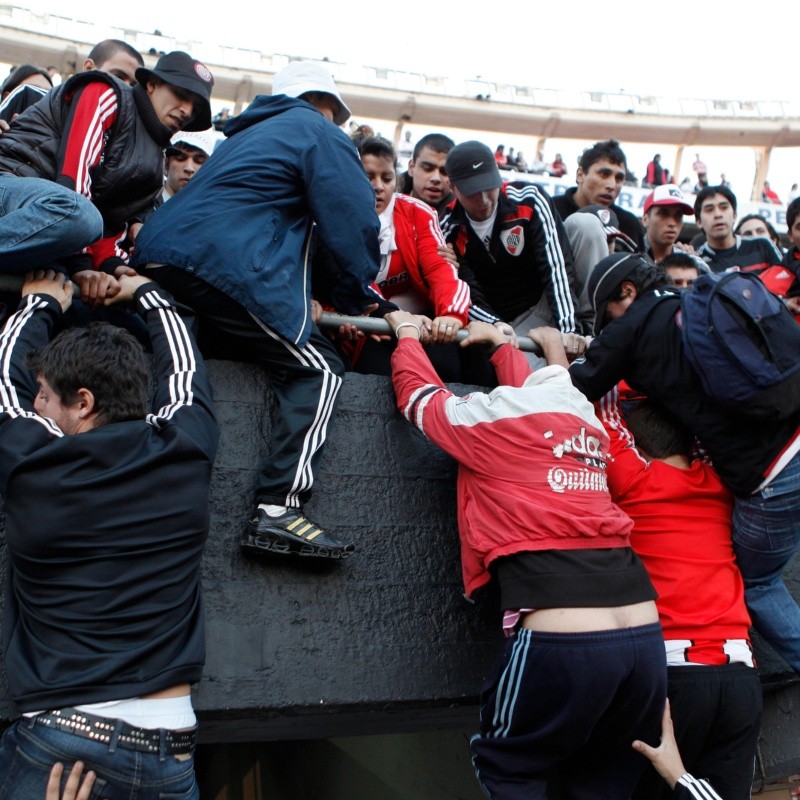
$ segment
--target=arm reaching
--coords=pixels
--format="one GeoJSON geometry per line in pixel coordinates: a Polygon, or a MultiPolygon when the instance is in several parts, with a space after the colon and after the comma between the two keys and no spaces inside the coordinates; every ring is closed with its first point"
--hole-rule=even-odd
{"type": "Polygon", "coordinates": [[[662,732],[660,745],[655,748],[639,740],[632,742],[633,749],[645,756],[673,790],[676,800],[723,800],[705,780],[697,779],[687,773],[681,758],[675,736],[667,699],[662,720],[662,732]]]}
{"type": "Polygon", "coordinates": [[[219,436],[219,430],[213,407],[212,392],[207,376],[204,362],[191,332],[193,316],[188,308],[178,305],[171,296],[150,280],[139,276],[123,276],[120,281],[124,292],[133,291],[137,309],[147,323],[153,347],[157,382],[152,414],[146,420],[158,430],[170,423],[184,429],[213,462],[219,436]]]}
{"type": "Polygon", "coordinates": [[[34,410],[34,401],[38,392],[36,377],[27,366],[27,356],[46,345],[50,339],[52,328],[71,301],[73,287],[62,276],[50,271],[39,271],[28,275],[22,290],[23,297],[17,312],[9,318],[0,336],[0,494],[5,494],[9,478],[21,460],[63,434],[54,421],[38,415],[34,410]]]}
{"type": "Polygon", "coordinates": [[[555,328],[543,327],[530,329],[528,333],[529,337],[541,347],[546,361],[548,365],[559,365],[567,369],[569,365],[565,350],[561,332],[555,328]]]}

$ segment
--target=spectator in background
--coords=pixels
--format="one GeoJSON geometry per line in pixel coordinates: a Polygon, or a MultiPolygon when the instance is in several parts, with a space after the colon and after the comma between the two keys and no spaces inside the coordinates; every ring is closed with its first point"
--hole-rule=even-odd
{"type": "Polygon", "coordinates": [[[563,177],[569,170],[560,153],[557,153],[554,160],[549,167],[549,174],[553,177],[563,177]]]}
{"type": "MultiPolygon", "coordinates": [[[[144,65],[141,55],[132,47],[123,41],[114,39],[107,39],[94,46],[83,63],[82,71],[99,70],[118,78],[132,87],[136,84],[135,70],[144,65]]],[[[7,123],[33,103],[37,102],[52,86],[51,78],[48,72],[39,71],[41,80],[38,87],[30,83],[18,84],[18,92],[12,92],[0,105],[0,131],[7,130],[7,123]]],[[[15,76],[9,76],[8,85],[11,89],[11,79],[15,76]]]]}
{"type": "Polygon", "coordinates": [[[783,264],[795,277],[786,293],[785,301],[791,313],[795,315],[795,319],[800,323],[800,198],[796,198],[787,206],[786,218],[789,240],[791,244],[784,257],[783,264]]]}
{"type": "Polygon", "coordinates": [[[214,116],[212,122],[213,126],[216,131],[222,132],[226,124],[231,117],[230,110],[228,107],[224,108],[214,116]]]}
{"type": "Polygon", "coordinates": [[[668,174],[661,165],[661,158],[660,154],[655,154],[652,161],[647,165],[645,178],[643,182],[643,188],[653,188],[668,183],[668,174]]]}
{"type": "Polygon", "coordinates": [[[375,131],[369,124],[363,123],[351,128],[350,137],[357,149],[361,142],[368,138],[375,136],[375,131]]]}
{"type": "Polygon", "coordinates": [[[506,169],[515,169],[516,161],[516,156],[514,147],[510,147],[506,156],[506,169]]]}
{"type": "Polygon", "coordinates": [[[790,203],[797,198],[800,194],[800,190],[797,183],[793,183],[790,190],[789,195],[789,201],[790,203]]]}
{"type": "Polygon", "coordinates": [[[0,99],[5,100],[13,90],[22,85],[27,85],[40,89],[43,95],[53,87],[52,80],[47,71],[30,64],[24,64],[12,70],[0,87],[0,99]]]}
{"type": "Polygon", "coordinates": [[[548,171],[546,162],[544,160],[544,155],[543,151],[539,150],[534,161],[533,162],[530,167],[530,172],[533,174],[544,174],[548,171]]]}
{"type": "Polygon", "coordinates": [[[656,262],[671,254],[679,240],[685,215],[692,215],[694,209],[685,199],[681,191],[672,184],[658,187],[646,197],[643,212],[642,223],[645,230],[647,248],[645,252],[656,262]]]}
{"type": "Polygon", "coordinates": [[[707,273],[708,269],[703,262],[694,256],[682,251],[674,251],[659,262],[658,265],[666,275],[670,277],[674,286],[679,289],[685,289],[692,285],[701,273],[707,273]]]}
{"type": "Polygon", "coordinates": [[[749,214],[740,219],[735,229],[734,233],[745,237],[761,237],[769,239],[781,253],[782,247],[780,236],[770,222],[758,214],[749,214]]]}
{"type": "Polygon", "coordinates": [[[494,158],[495,162],[499,168],[504,168],[507,164],[507,157],[505,154],[505,147],[503,144],[499,144],[496,149],[494,154],[494,158]]]}
{"type": "Polygon", "coordinates": [[[216,141],[213,135],[213,127],[207,131],[191,132],[181,132],[173,136],[170,143],[165,152],[165,170],[166,174],[162,198],[164,202],[185,187],[189,181],[212,154],[216,141]]]}
{"type": "Polygon", "coordinates": [[[680,190],[685,194],[691,193],[693,190],[691,179],[687,176],[681,182],[679,186],[680,190]]]}
{"type": "Polygon", "coordinates": [[[576,176],[577,186],[569,189],[563,194],[555,197],[553,202],[563,221],[584,206],[597,204],[613,210],[619,222],[619,227],[635,244],[638,250],[642,250],[644,245],[643,229],[638,217],[615,204],[626,178],[627,170],[626,157],[619,144],[615,139],[596,143],[584,151],[580,158],[576,176]]]}
{"type": "Polygon", "coordinates": [[[135,86],[137,82],[136,70],[145,65],[140,53],[134,48],[122,40],[112,39],[106,39],[94,46],[83,64],[83,72],[96,69],[110,74],[131,86],[135,86]]]}
{"type": "Polygon", "coordinates": [[[796,272],[800,266],[800,198],[796,198],[788,205],[786,213],[787,235],[790,242],[790,246],[787,252],[783,263],[796,272]]]}
{"type": "Polygon", "coordinates": [[[405,171],[413,155],[415,147],[412,141],[412,134],[410,130],[406,130],[402,138],[397,146],[397,169],[401,171],[405,171]]]}
{"type": "MultiPolygon", "coordinates": [[[[699,183],[701,178],[706,179],[708,170],[706,164],[701,159],[699,153],[696,153],[695,160],[693,163],[692,168],[696,175],[699,183]]],[[[707,179],[706,182],[707,185],[707,179]]]]}
{"type": "Polygon", "coordinates": [[[776,192],[772,190],[768,181],[764,181],[761,196],[762,201],[773,204],[780,204],[782,202],[776,192]]]}
{"type": "Polygon", "coordinates": [[[695,215],[706,236],[706,242],[697,249],[697,256],[702,258],[713,272],[718,273],[734,268],[754,272],[759,275],[769,289],[782,297],[789,286],[781,276],[785,271],[782,266],[782,255],[769,239],[760,237],[750,238],[738,236],[734,232],[737,205],[736,196],[726,187],[706,187],[695,199],[695,215]]]}
{"type": "Polygon", "coordinates": [[[515,167],[518,172],[524,173],[528,173],[528,166],[527,162],[524,157],[523,153],[520,151],[517,155],[515,163],[515,167]]]}
{"type": "Polygon", "coordinates": [[[0,87],[0,119],[8,123],[29,106],[41,99],[52,87],[52,80],[46,71],[27,63],[15,69],[6,79],[0,87]]]}
{"type": "Polygon", "coordinates": [[[707,176],[708,175],[704,174],[699,176],[693,190],[695,194],[700,192],[709,186],[707,176]]]}
{"type": "Polygon", "coordinates": [[[720,184],[718,184],[727,188],[731,188],[731,184],[730,183],[726,178],[726,177],[725,173],[721,173],[720,178],[720,184]]]}

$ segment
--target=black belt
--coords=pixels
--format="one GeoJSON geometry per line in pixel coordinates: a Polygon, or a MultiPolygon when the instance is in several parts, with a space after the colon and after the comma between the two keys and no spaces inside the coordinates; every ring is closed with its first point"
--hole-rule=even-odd
{"type": "Polygon", "coordinates": [[[180,754],[193,752],[196,744],[196,728],[180,731],[165,729],[146,729],[133,726],[121,720],[98,716],[71,708],[65,708],[40,714],[32,718],[32,725],[41,725],[80,737],[121,748],[156,754],[180,754]]]}

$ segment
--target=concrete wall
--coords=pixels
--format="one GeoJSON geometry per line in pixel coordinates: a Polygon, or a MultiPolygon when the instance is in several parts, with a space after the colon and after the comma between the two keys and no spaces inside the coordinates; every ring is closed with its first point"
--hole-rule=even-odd
{"type": "MultiPolygon", "coordinates": [[[[279,556],[255,561],[240,554],[239,540],[252,506],[253,467],[268,448],[271,414],[267,381],[257,369],[228,362],[210,362],[223,434],[211,493],[212,527],[202,567],[207,609],[208,658],[204,677],[195,694],[205,742],[251,742],[280,739],[306,739],[474,727],[477,720],[476,697],[483,677],[501,647],[497,601],[490,591],[473,605],[463,598],[455,517],[454,464],[397,415],[388,379],[351,375],[345,380],[308,516],[358,547],[355,555],[340,563],[323,563],[279,556]]],[[[762,750],[765,776],[772,780],[800,771],[799,685],[786,685],[788,668],[762,645],[757,646],[762,673],[776,688],[768,692],[762,750]]],[[[5,674],[0,670],[0,720],[15,713],[6,691],[5,674]]],[[[0,573],[5,578],[4,542],[1,538],[0,573]]],[[[793,570],[792,587],[798,597],[797,569],[793,570]]]]}

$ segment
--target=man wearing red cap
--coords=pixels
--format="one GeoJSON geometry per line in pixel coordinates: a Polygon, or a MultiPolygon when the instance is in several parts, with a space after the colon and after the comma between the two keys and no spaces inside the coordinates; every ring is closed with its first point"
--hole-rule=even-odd
{"type": "Polygon", "coordinates": [[[212,126],[209,100],[213,79],[206,66],[177,50],[162,56],[152,70],[142,67],[135,72],[139,85],[132,87],[109,73],[92,70],[74,76],[15,119],[0,141],[0,186],[5,212],[0,219],[0,272],[20,274],[88,249],[89,259],[70,264],[73,279],[80,285],[83,301],[95,303],[120,291],[115,275],[123,274],[126,255],[119,247],[129,220],[150,208],[163,186],[163,149],[178,130],[199,131],[212,126]]]}
{"type": "Polygon", "coordinates": [[[646,197],[642,221],[646,234],[647,253],[656,263],[672,253],[681,233],[684,215],[693,215],[694,209],[686,200],[679,188],[671,184],[658,186],[646,197]]]}

